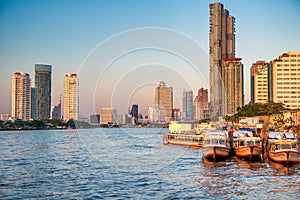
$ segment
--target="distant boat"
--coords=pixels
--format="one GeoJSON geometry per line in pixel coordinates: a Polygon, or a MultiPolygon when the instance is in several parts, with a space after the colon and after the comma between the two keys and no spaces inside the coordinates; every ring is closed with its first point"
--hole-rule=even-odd
{"type": "Polygon", "coordinates": [[[211,131],[213,132],[208,132],[204,134],[202,150],[203,154],[203,157],[209,160],[215,161],[224,160],[230,157],[230,150],[231,150],[230,146],[227,132],[221,131],[211,131]]]}
{"type": "Polygon", "coordinates": [[[236,156],[243,159],[248,160],[257,160],[261,159],[262,149],[262,142],[260,137],[253,137],[253,133],[248,131],[237,131],[233,132],[233,149],[236,156]]]}
{"type": "Polygon", "coordinates": [[[275,132],[270,132],[268,136],[268,142],[267,146],[268,158],[273,161],[276,162],[286,164],[290,164],[297,163],[299,162],[298,157],[298,153],[299,153],[297,141],[294,137],[293,133],[275,132]]]}

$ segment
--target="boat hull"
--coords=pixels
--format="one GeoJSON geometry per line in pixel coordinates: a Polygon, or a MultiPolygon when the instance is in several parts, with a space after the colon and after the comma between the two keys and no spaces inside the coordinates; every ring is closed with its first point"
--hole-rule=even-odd
{"type": "Polygon", "coordinates": [[[179,145],[187,146],[195,148],[199,148],[203,145],[199,142],[186,141],[178,140],[173,140],[175,139],[171,140],[167,139],[166,140],[168,144],[179,145]]]}
{"type": "Polygon", "coordinates": [[[298,152],[296,151],[290,151],[284,150],[286,151],[280,151],[274,152],[270,151],[268,154],[268,158],[273,161],[275,162],[282,163],[288,163],[286,164],[293,163],[297,163],[299,162],[298,157],[298,152]]]}
{"type": "Polygon", "coordinates": [[[204,146],[202,149],[203,153],[203,157],[209,160],[215,161],[219,161],[224,160],[230,157],[230,148],[221,146],[204,146]]]}
{"type": "Polygon", "coordinates": [[[242,146],[244,147],[239,147],[234,149],[235,155],[240,158],[248,160],[259,160],[261,158],[262,148],[263,147],[257,146],[242,146]]]}

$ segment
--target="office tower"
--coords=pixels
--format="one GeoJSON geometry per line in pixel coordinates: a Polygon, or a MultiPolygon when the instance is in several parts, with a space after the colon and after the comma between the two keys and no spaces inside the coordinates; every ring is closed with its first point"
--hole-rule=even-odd
{"type": "Polygon", "coordinates": [[[118,119],[117,110],[113,108],[102,108],[100,111],[100,124],[109,124],[116,123],[118,119]]]}
{"type": "Polygon", "coordinates": [[[35,77],[36,97],[36,119],[40,120],[43,119],[49,119],[50,117],[51,103],[51,81],[52,67],[51,65],[41,64],[35,64],[35,77]]]}
{"type": "Polygon", "coordinates": [[[57,105],[52,107],[51,115],[51,119],[61,119],[62,118],[61,115],[61,100],[57,105]]]}
{"type": "Polygon", "coordinates": [[[150,122],[157,122],[159,119],[159,111],[157,107],[149,107],[148,111],[148,115],[150,122]]]}
{"type": "Polygon", "coordinates": [[[224,116],[224,109],[222,109],[222,94],[223,90],[222,81],[222,63],[225,58],[230,58],[235,57],[235,18],[229,15],[229,11],[223,8],[223,4],[219,3],[210,4],[210,22],[209,45],[209,53],[210,61],[209,59],[210,71],[210,95],[211,113],[211,117],[224,116]]]}
{"type": "Polygon", "coordinates": [[[203,88],[200,88],[196,97],[195,98],[193,105],[193,118],[199,120],[209,118],[208,100],[208,90],[203,88]]]}
{"type": "Polygon", "coordinates": [[[79,90],[78,92],[79,80],[77,74],[73,74],[69,73],[65,75],[64,80],[64,88],[63,107],[63,117],[64,121],[69,121],[70,119],[77,120],[78,120],[79,112],[79,90]]]}
{"type": "Polygon", "coordinates": [[[181,119],[181,113],[179,108],[174,108],[172,111],[172,119],[175,121],[180,121],[181,119]]]}
{"type": "Polygon", "coordinates": [[[134,117],[136,123],[138,119],[138,105],[134,104],[133,106],[132,104],[132,108],[130,113],[132,116],[133,117],[134,117]]]}
{"type": "Polygon", "coordinates": [[[182,107],[182,118],[185,119],[193,119],[193,91],[189,90],[190,91],[183,90],[183,94],[182,107]]]}
{"type": "Polygon", "coordinates": [[[286,108],[293,109],[300,109],[300,52],[294,51],[289,51],[291,52],[281,54],[278,59],[273,60],[271,63],[271,70],[269,75],[271,76],[271,82],[270,86],[271,94],[271,101],[278,103],[283,103],[286,108]]]}
{"type": "Polygon", "coordinates": [[[225,115],[234,114],[237,112],[237,108],[243,106],[244,104],[244,94],[243,69],[243,65],[241,62],[241,58],[226,58],[223,62],[223,72],[222,77],[224,88],[223,92],[224,96],[223,97],[224,101],[223,102],[223,106],[225,113],[224,112],[225,115]]]}
{"type": "Polygon", "coordinates": [[[264,61],[258,61],[254,63],[253,63],[251,67],[250,76],[251,97],[251,102],[252,104],[257,103],[264,103],[268,102],[269,98],[268,93],[268,69],[269,63],[264,61]]]}
{"type": "Polygon", "coordinates": [[[36,89],[35,87],[31,87],[31,119],[36,119],[36,89]]]}
{"type": "Polygon", "coordinates": [[[170,121],[172,117],[173,101],[173,88],[171,87],[167,87],[165,83],[166,82],[161,81],[155,91],[154,106],[156,108],[158,108],[159,112],[159,120],[162,121],[170,121]]]}
{"type": "Polygon", "coordinates": [[[31,98],[31,91],[30,87],[31,85],[30,76],[28,73],[20,72],[15,72],[12,79],[12,108],[11,117],[15,117],[19,119],[26,120],[26,121],[30,119],[31,111],[31,106],[30,102],[31,98]]]}

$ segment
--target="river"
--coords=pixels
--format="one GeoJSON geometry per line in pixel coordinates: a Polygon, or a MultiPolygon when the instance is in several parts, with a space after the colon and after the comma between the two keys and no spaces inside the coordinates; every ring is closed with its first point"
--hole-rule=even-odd
{"type": "Polygon", "coordinates": [[[233,157],[227,161],[214,163],[203,160],[201,149],[193,149],[182,146],[162,145],[162,134],[166,133],[168,129],[140,128],[133,129],[127,128],[110,129],[56,130],[30,131],[0,131],[0,199],[133,199],[300,199],[300,171],[299,164],[288,167],[269,161],[261,162],[246,162],[233,157]]]}

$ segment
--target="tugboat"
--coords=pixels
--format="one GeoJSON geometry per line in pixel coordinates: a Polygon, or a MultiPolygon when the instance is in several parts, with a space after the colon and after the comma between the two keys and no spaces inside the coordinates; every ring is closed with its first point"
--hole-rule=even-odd
{"type": "Polygon", "coordinates": [[[293,133],[275,132],[270,132],[268,136],[267,146],[268,158],[273,161],[276,162],[284,164],[292,164],[297,163],[299,162],[298,157],[299,150],[297,141],[294,137],[293,133]]]}
{"type": "Polygon", "coordinates": [[[202,150],[203,154],[203,157],[211,161],[217,161],[224,160],[230,157],[230,154],[231,150],[228,137],[228,133],[224,131],[214,131],[212,132],[208,132],[204,134],[202,150]]]}

